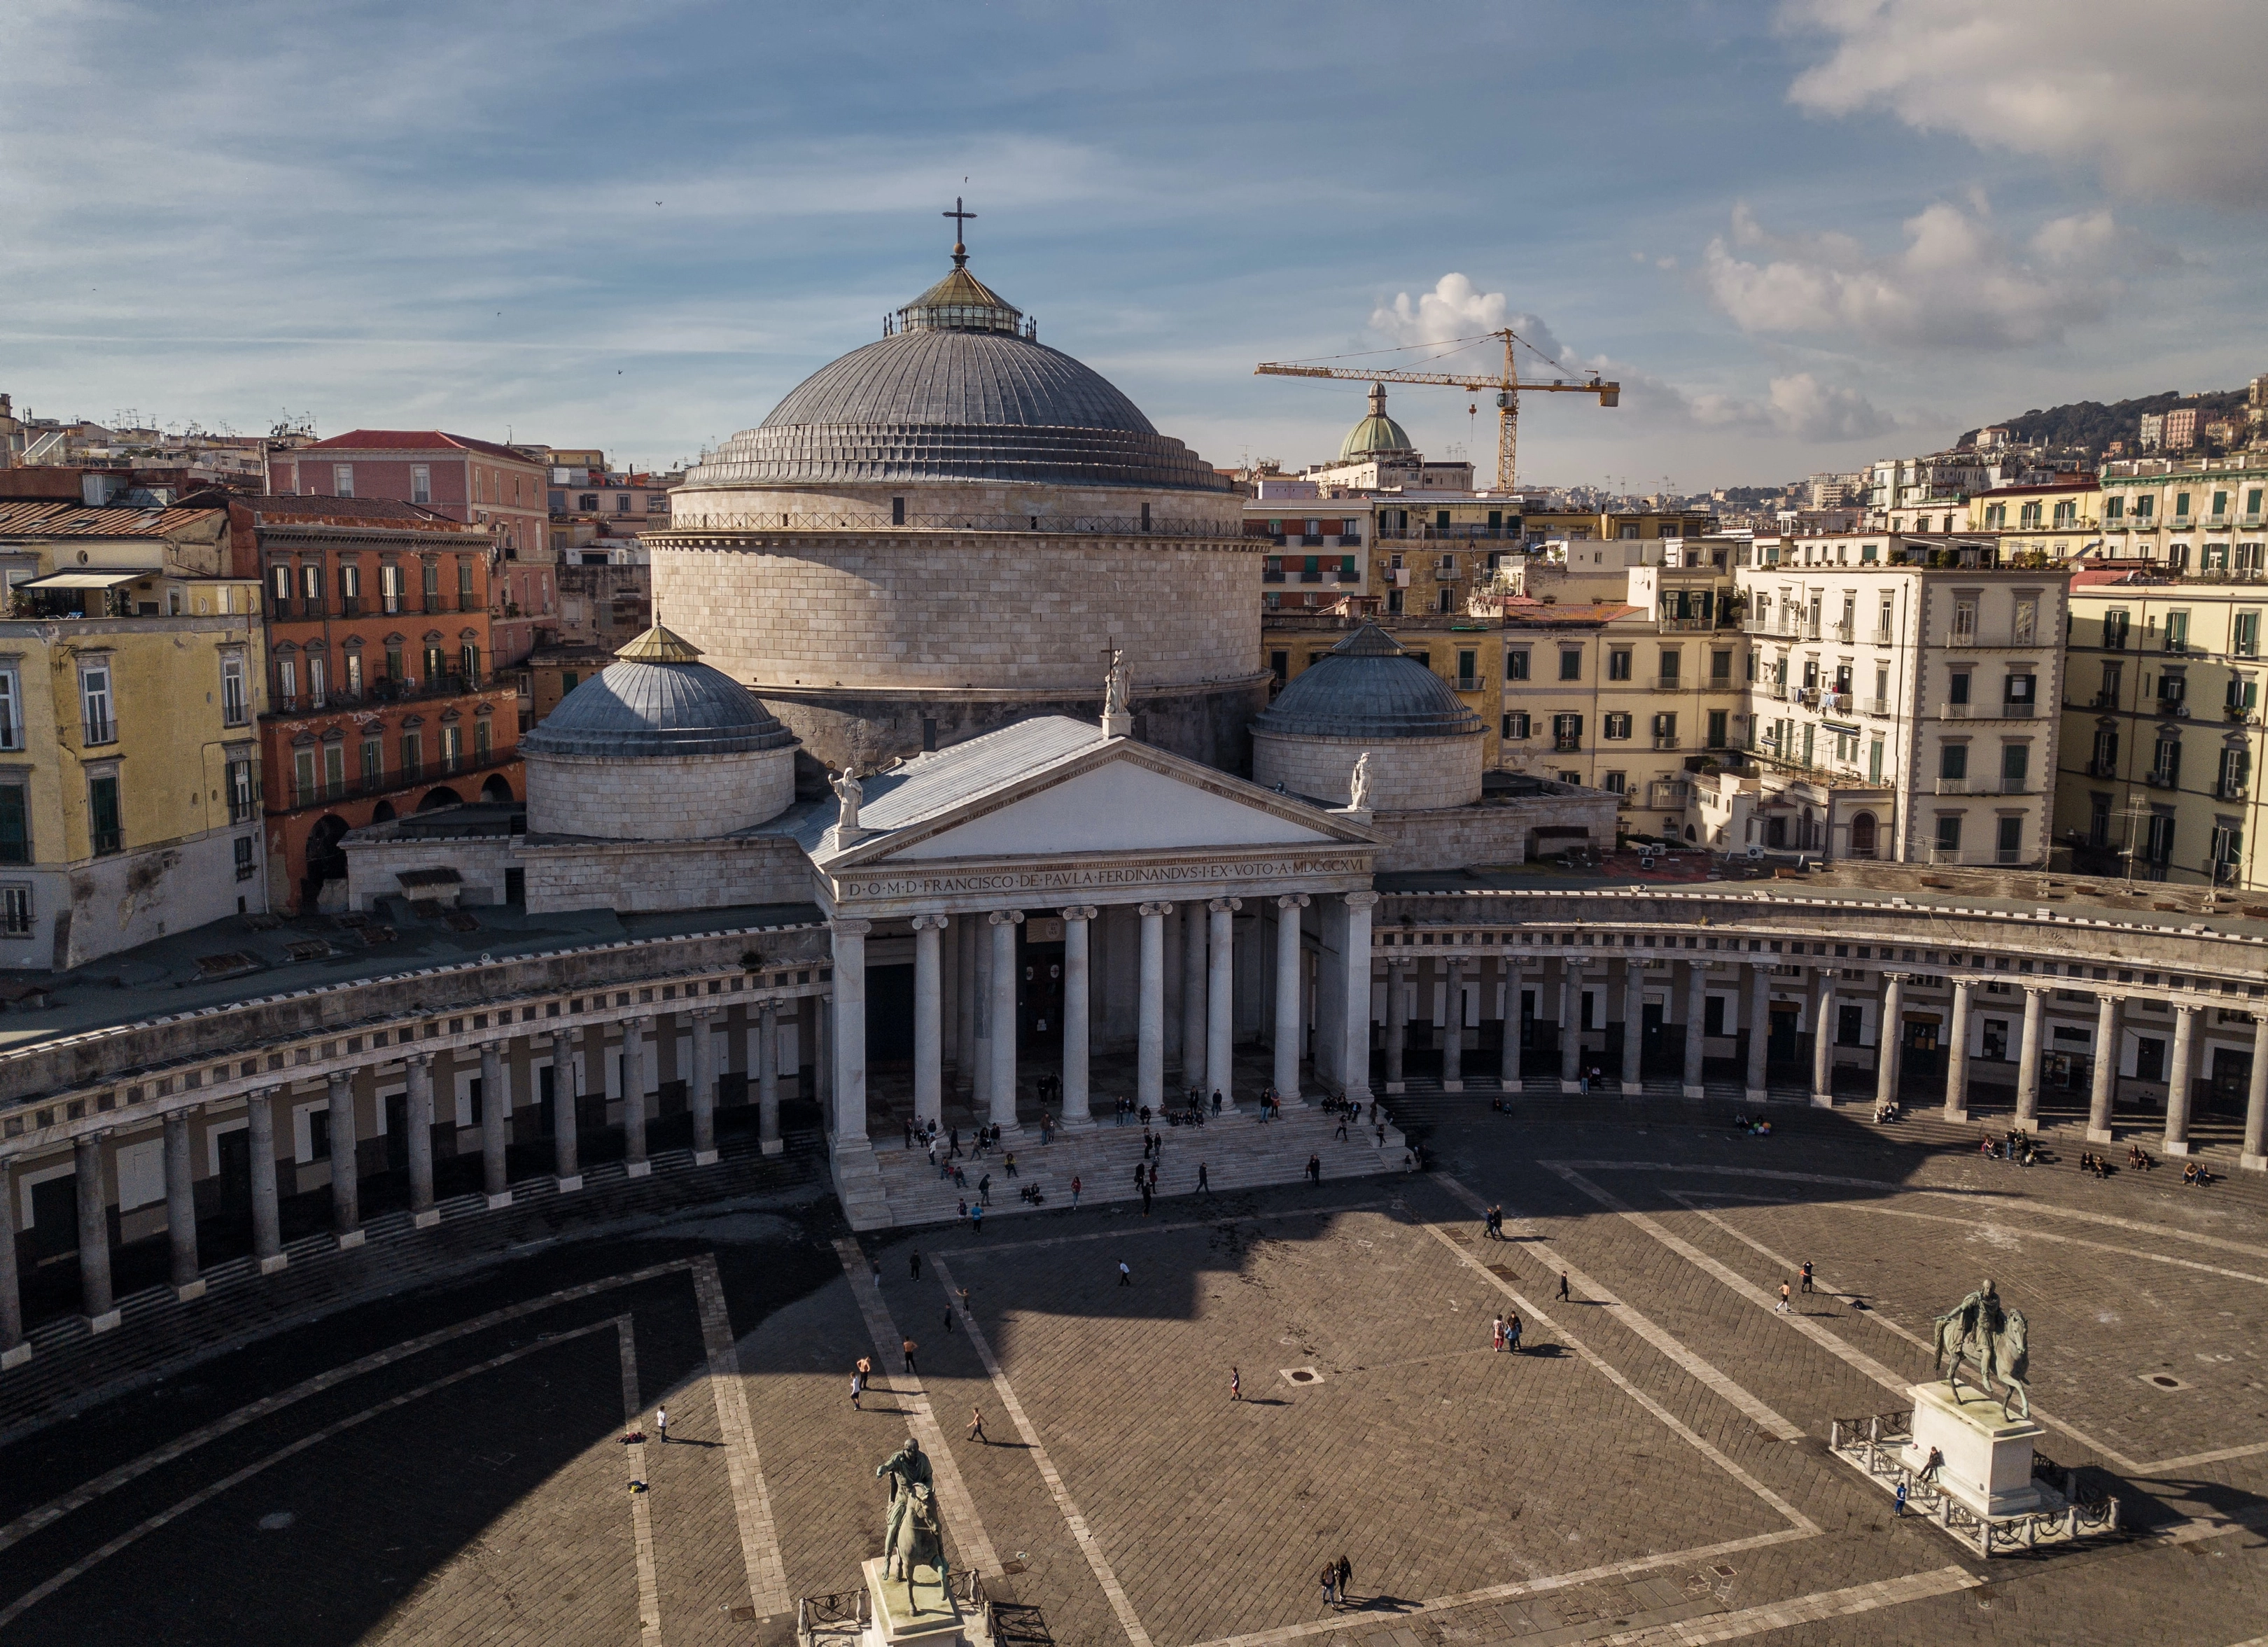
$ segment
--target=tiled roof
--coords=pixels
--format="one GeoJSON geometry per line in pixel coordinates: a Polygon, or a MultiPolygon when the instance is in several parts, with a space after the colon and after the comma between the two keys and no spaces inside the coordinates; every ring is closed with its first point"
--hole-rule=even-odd
{"type": "Polygon", "coordinates": [[[241,500],[250,506],[261,524],[338,518],[392,520],[413,523],[437,522],[462,529],[463,523],[430,509],[390,499],[299,494],[260,495],[241,500]]]}
{"type": "Polygon", "coordinates": [[[300,454],[317,452],[330,453],[359,450],[432,450],[452,448],[479,452],[524,466],[541,468],[544,465],[506,445],[436,430],[399,430],[360,429],[297,449],[300,454]]]}
{"type": "Polygon", "coordinates": [[[136,506],[91,507],[70,500],[0,502],[0,536],[164,537],[225,511],[218,505],[155,507],[136,506]]]}

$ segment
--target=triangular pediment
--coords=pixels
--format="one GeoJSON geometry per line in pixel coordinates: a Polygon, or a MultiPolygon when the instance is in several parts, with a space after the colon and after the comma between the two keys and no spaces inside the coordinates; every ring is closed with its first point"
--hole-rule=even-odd
{"type": "Polygon", "coordinates": [[[1347,819],[1127,739],[1116,739],[1047,749],[1028,768],[1003,770],[972,793],[964,787],[933,809],[921,805],[918,777],[892,793],[874,820],[895,822],[837,852],[819,852],[830,871],[889,862],[981,861],[1058,857],[1372,845],[1375,837],[1347,819]]]}

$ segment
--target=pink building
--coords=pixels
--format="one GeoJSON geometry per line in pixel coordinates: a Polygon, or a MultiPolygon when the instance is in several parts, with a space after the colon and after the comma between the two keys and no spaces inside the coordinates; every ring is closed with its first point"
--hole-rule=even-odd
{"type": "Polygon", "coordinates": [[[498,669],[516,667],[535,647],[539,625],[556,621],[556,591],[544,465],[505,445],[435,430],[358,430],[317,443],[269,453],[269,490],[282,494],[392,499],[424,506],[452,518],[488,527],[497,548],[489,585],[494,663],[498,669]]]}

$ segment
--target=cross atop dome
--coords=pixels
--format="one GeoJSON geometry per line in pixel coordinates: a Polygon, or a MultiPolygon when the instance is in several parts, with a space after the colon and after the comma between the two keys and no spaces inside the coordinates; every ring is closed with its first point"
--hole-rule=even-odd
{"type": "Polygon", "coordinates": [[[956,220],[956,237],[952,254],[956,268],[965,268],[968,254],[964,241],[965,221],[976,219],[977,213],[964,210],[962,197],[956,196],[954,210],[939,214],[956,220]]]}

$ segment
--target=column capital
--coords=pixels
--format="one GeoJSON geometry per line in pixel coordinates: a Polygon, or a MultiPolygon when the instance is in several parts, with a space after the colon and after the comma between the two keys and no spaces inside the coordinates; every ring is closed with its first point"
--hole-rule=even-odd
{"type": "Polygon", "coordinates": [[[1312,895],[1304,893],[1277,895],[1275,901],[1279,909],[1309,907],[1312,895]]]}
{"type": "Polygon", "coordinates": [[[1024,923],[1026,917],[1021,909],[1006,909],[990,912],[986,917],[988,923],[995,927],[1024,923]]]}
{"type": "Polygon", "coordinates": [[[1206,907],[1211,913],[1228,913],[1239,910],[1242,908],[1242,899],[1235,897],[1224,897],[1209,900],[1206,907]]]}
{"type": "Polygon", "coordinates": [[[912,917],[909,923],[916,933],[926,930],[944,930],[950,925],[950,918],[945,914],[921,914],[912,917]]]}
{"type": "MultiPolygon", "coordinates": [[[[430,1052],[414,1051],[404,1054],[401,1061],[408,1067],[423,1070],[430,1068],[434,1055],[430,1052]]],[[[255,1089],[264,1091],[272,1089],[255,1089]]]]}
{"type": "Polygon", "coordinates": [[[854,918],[834,918],[828,923],[830,930],[836,937],[862,938],[872,931],[874,923],[867,920],[854,918]]]}
{"type": "Polygon", "coordinates": [[[1373,890],[1360,890],[1343,894],[1343,901],[1349,908],[1370,908],[1381,901],[1381,894],[1373,890]]]}
{"type": "Polygon", "coordinates": [[[335,1087],[343,1085],[350,1085],[355,1072],[351,1070],[335,1070],[328,1073],[325,1078],[328,1085],[335,1087]]]}
{"type": "Polygon", "coordinates": [[[1099,913],[1098,907],[1088,905],[1066,906],[1058,911],[1060,915],[1065,921],[1088,922],[1096,918],[1099,913]]]}
{"type": "Polygon", "coordinates": [[[1171,913],[1174,906],[1170,902],[1153,901],[1142,903],[1138,907],[1138,913],[1145,917],[1161,917],[1171,913]]]}
{"type": "Polygon", "coordinates": [[[688,1016],[699,1020],[711,1020],[718,1016],[721,1009],[716,1006],[704,1006],[691,1008],[688,1016]]]}
{"type": "Polygon", "coordinates": [[[781,1004],[777,998],[766,998],[758,1004],[759,1017],[768,1018],[777,1017],[781,1004]]]}
{"type": "Polygon", "coordinates": [[[649,1026],[652,1020],[650,1014],[632,1014],[615,1021],[626,1030],[642,1033],[649,1026]]]}

